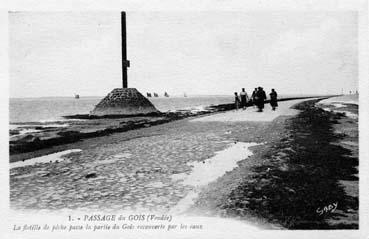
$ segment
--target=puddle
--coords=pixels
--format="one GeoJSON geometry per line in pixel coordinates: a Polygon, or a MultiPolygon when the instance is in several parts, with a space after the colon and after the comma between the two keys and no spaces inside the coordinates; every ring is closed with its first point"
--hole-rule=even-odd
{"type": "Polygon", "coordinates": [[[21,125],[14,124],[10,124],[9,126],[9,130],[17,131],[19,132],[15,132],[13,136],[12,134],[10,137],[11,139],[17,137],[28,134],[43,132],[43,131],[48,129],[51,128],[64,128],[69,127],[69,124],[47,124],[43,125],[39,124],[40,125],[34,124],[19,124],[21,125]]]}
{"type": "Polygon", "coordinates": [[[51,127],[54,128],[58,128],[63,127],[61,128],[69,127],[69,124],[65,123],[57,123],[39,124],[26,124],[18,123],[20,124],[15,123],[14,124],[10,124],[9,127],[10,130],[13,130],[21,128],[37,128],[35,127],[47,128],[51,127]]]}
{"type": "Polygon", "coordinates": [[[128,153],[120,153],[107,157],[106,159],[94,161],[90,162],[87,167],[90,168],[98,167],[102,165],[112,164],[121,162],[125,162],[125,160],[132,157],[132,154],[128,153]]]}
{"type": "Polygon", "coordinates": [[[346,141],[341,141],[342,144],[346,144],[346,145],[358,147],[358,142],[346,141]]]}
{"type": "Polygon", "coordinates": [[[194,191],[190,192],[183,198],[177,203],[177,205],[172,208],[171,209],[169,213],[170,214],[181,214],[185,212],[193,205],[195,201],[198,196],[199,192],[197,191],[194,191]]]}
{"type": "MultiPolygon", "coordinates": [[[[330,108],[322,107],[323,110],[328,112],[343,113],[348,117],[354,119],[358,119],[358,114],[353,113],[349,111],[339,110],[332,109],[330,108]]],[[[336,106],[338,105],[342,105],[340,104],[333,104],[333,106],[337,108],[342,107],[340,106],[336,106]]]]}
{"type": "Polygon", "coordinates": [[[50,128],[48,127],[54,128],[58,128],[63,127],[61,128],[69,127],[69,124],[63,123],[65,124],[50,124],[40,125],[40,127],[45,128],[50,128]]]}
{"type": "Polygon", "coordinates": [[[340,103],[335,103],[331,105],[335,106],[333,107],[340,108],[345,107],[347,106],[340,103]]]}
{"type": "Polygon", "coordinates": [[[122,154],[117,154],[112,156],[112,158],[104,159],[106,160],[101,160],[93,162],[91,166],[101,165],[105,164],[109,164],[114,163],[120,161],[124,161],[126,159],[131,157],[133,155],[129,153],[120,153],[122,154]]]}
{"type": "Polygon", "coordinates": [[[204,186],[222,176],[228,171],[230,171],[237,167],[237,162],[246,158],[253,154],[248,148],[259,144],[255,143],[247,143],[239,142],[237,143],[232,143],[232,146],[222,151],[217,152],[215,156],[211,158],[205,160],[201,162],[192,162],[188,164],[192,167],[192,171],[189,175],[185,174],[179,174],[173,175],[172,179],[177,180],[183,180],[183,184],[197,187],[200,186],[204,186]]]}
{"type": "Polygon", "coordinates": [[[192,170],[189,175],[184,173],[172,175],[172,180],[177,181],[181,181],[182,184],[192,186],[194,187],[194,191],[187,194],[187,196],[180,200],[176,206],[171,209],[170,213],[179,214],[185,212],[194,202],[197,197],[201,187],[205,186],[210,183],[216,180],[222,176],[227,172],[231,171],[237,167],[237,162],[245,159],[252,155],[252,153],[249,149],[249,147],[258,145],[260,144],[255,143],[251,143],[237,142],[239,143],[234,143],[229,147],[222,151],[217,152],[215,156],[211,158],[205,160],[201,162],[193,162],[188,164],[192,166],[192,170]]]}
{"type": "Polygon", "coordinates": [[[348,117],[354,119],[358,119],[358,114],[353,113],[349,111],[341,110],[340,111],[339,108],[349,107],[347,104],[354,104],[358,105],[358,95],[345,95],[347,96],[334,97],[327,99],[321,101],[317,103],[317,106],[322,108],[323,110],[327,111],[331,111],[337,113],[343,113],[348,117]],[[337,109],[332,109],[332,107],[337,108],[337,109]]]}
{"type": "Polygon", "coordinates": [[[43,156],[30,159],[23,161],[13,162],[15,163],[10,163],[10,169],[27,166],[44,163],[49,163],[58,161],[59,162],[65,160],[61,157],[71,153],[80,152],[83,150],[79,149],[69,149],[71,150],[67,150],[51,154],[43,156]]]}
{"type": "Polygon", "coordinates": [[[128,153],[119,153],[121,154],[117,154],[112,157],[116,158],[128,158],[132,156],[132,154],[128,153]]]}
{"type": "Polygon", "coordinates": [[[19,136],[31,133],[36,133],[41,132],[41,130],[31,129],[19,129],[19,132],[17,134],[9,136],[11,137],[9,138],[14,138],[19,136]]]}

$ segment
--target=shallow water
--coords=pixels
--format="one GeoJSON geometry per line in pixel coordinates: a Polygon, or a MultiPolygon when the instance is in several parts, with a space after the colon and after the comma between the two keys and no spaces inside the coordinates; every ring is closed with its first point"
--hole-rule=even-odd
{"type": "MultiPolygon", "coordinates": [[[[217,152],[215,156],[205,160],[201,162],[192,162],[188,164],[192,167],[192,172],[188,175],[184,174],[182,183],[188,185],[197,187],[200,186],[204,186],[220,177],[225,173],[237,167],[237,162],[246,158],[253,154],[248,148],[259,144],[255,143],[250,143],[238,142],[236,143],[231,143],[230,147],[229,147],[224,150],[217,152]]],[[[177,180],[182,177],[177,175],[172,179],[177,180]]]]}
{"type": "Polygon", "coordinates": [[[332,97],[321,101],[318,103],[323,104],[327,104],[329,105],[333,103],[355,104],[359,105],[359,95],[355,95],[357,94],[353,95],[345,95],[336,97],[332,97]]]}
{"type": "Polygon", "coordinates": [[[176,181],[181,181],[181,183],[185,185],[194,187],[194,190],[188,193],[184,198],[180,200],[176,206],[171,209],[171,213],[179,214],[185,212],[194,202],[194,201],[198,196],[199,188],[217,180],[219,177],[223,176],[226,172],[231,171],[236,168],[238,162],[247,158],[253,154],[248,148],[259,144],[255,143],[250,143],[238,142],[236,143],[232,143],[229,147],[224,150],[217,152],[215,156],[205,160],[201,162],[192,162],[188,164],[192,167],[192,169],[189,175],[184,173],[172,175],[172,179],[176,181]]]}
{"type": "Polygon", "coordinates": [[[15,168],[27,166],[44,163],[52,163],[58,161],[58,162],[63,161],[62,155],[63,156],[68,155],[68,154],[76,152],[80,152],[83,150],[79,149],[69,149],[71,150],[66,150],[64,151],[51,154],[39,157],[34,158],[24,161],[20,161],[12,163],[10,163],[10,169],[15,168]]]}
{"type": "Polygon", "coordinates": [[[358,114],[355,113],[347,110],[339,109],[342,108],[351,107],[350,105],[355,104],[353,105],[358,105],[358,95],[343,95],[345,96],[334,97],[323,100],[318,102],[317,105],[321,107],[323,110],[327,111],[331,111],[337,113],[343,113],[348,117],[354,119],[358,119],[358,114]]]}
{"type": "MultiPolygon", "coordinates": [[[[79,99],[75,99],[72,97],[53,97],[31,98],[11,98],[9,101],[9,107],[10,123],[29,122],[36,122],[45,123],[59,121],[67,121],[61,116],[79,114],[87,114],[94,109],[94,106],[98,104],[103,97],[94,96],[92,97],[82,97],[79,99]]],[[[163,112],[183,110],[188,110],[197,111],[201,110],[205,107],[212,105],[227,104],[235,102],[232,94],[229,95],[221,96],[214,96],[210,95],[206,96],[171,97],[148,98],[159,111],[163,112]]],[[[280,98],[301,96],[303,95],[281,95],[280,98]]]]}
{"type": "MultiPolygon", "coordinates": [[[[24,98],[10,99],[9,103],[10,123],[29,122],[36,122],[45,123],[57,121],[65,121],[65,119],[61,116],[79,114],[87,114],[94,109],[94,107],[103,97],[89,97],[77,99],[65,97],[50,97],[46,98],[24,98]]],[[[159,111],[165,112],[169,111],[186,110],[191,110],[198,111],[207,106],[230,103],[233,101],[232,96],[205,96],[203,97],[180,97],[158,98],[149,98],[149,99],[159,111]]]]}

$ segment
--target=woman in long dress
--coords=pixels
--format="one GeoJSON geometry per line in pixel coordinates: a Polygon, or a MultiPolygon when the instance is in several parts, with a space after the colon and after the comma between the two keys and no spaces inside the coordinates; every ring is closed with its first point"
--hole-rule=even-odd
{"type": "Polygon", "coordinates": [[[241,105],[244,111],[246,109],[247,101],[248,101],[248,97],[247,93],[246,93],[244,88],[242,88],[242,91],[240,93],[241,101],[241,105]]]}
{"type": "Polygon", "coordinates": [[[277,106],[278,108],[277,97],[277,92],[273,89],[272,88],[270,95],[269,93],[270,97],[270,104],[272,108],[273,112],[276,108],[277,106]]]}

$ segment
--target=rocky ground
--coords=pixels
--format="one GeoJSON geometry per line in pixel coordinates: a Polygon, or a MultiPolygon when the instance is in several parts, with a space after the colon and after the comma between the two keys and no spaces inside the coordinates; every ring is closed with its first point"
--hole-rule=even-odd
{"type": "MultiPolygon", "coordinates": [[[[189,118],[160,125],[89,139],[53,147],[52,151],[62,151],[66,149],[80,149],[82,151],[63,156],[64,160],[60,160],[56,163],[42,164],[11,169],[10,188],[11,204],[13,208],[24,209],[35,209],[92,208],[107,209],[111,208],[134,209],[142,207],[159,211],[167,211],[182,199],[192,187],[184,185],[173,179],[173,175],[185,173],[189,174],[192,169],[188,162],[200,162],[214,156],[217,151],[224,150],[239,139],[238,135],[245,135],[242,142],[261,142],[265,140],[262,132],[269,123],[257,122],[229,123],[215,122],[210,124],[203,122],[194,122],[189,118]]],[[[249,111],[257,111],[250,107],[249,111]]]]}
{"type": "Polygon", "coordinates": [[[62,147],[81,149],[81,152],[67,155],[65,160],[58,163],[44,164],[11,169],[11,203],[16,208],[73,208],[82,207],[103,208],[127,208],[144,206],[164,209],[176,204],[186,193],[186,188],[172,181],[170,175],[188,172],[191,168],[186,163],[190,161],[200,161],[213,156],[214,152],[224,149],[230,143],[225,141],[230,140],[230,135],[225,134],[229,128],[212,125],[204,125],[189,123],[186,119],[166,124],[97,138],[88,139],[71,144],[62,147]]]}
{"type": "MultiPolygon", "coordinates": [[[[328,212],[323,218],[316,215],[316,206],[321,207],[338,200],[340,213],[350,213],[354,216],[345,225],[352,228],[357,224],[357,198],[355,194],[357,157],[350,150],[331,144],[350,140],[337,137],[332,125],[346,120],[345,116],[321,110],[313,105],[313,103],[299,105],[301,112],[298,116],[280,116],[270,122],[253,122],[249,121],[235,122],[198,122],[189,118],[149,127],[99,137],[83,139],[72,143],[54,146],[50,149],[37,150],[35,156],[70,149],[80,149],[81,151],[64,155],[58,162],[11,168],[10,173],[10,202],[13,209],[49,210],[62,209],[78,209],[111,211],[122,210],[152,210],[158,212],[169,212],[186,198],[196,188],[177,179],[185,175],[191,175],[193,162],[203,162],[239,142],[252,142],[260,144],[250,148],[254,155],[238,162],[238,166],[214,182],[200,189],[200,195],[195,204],[188,213],[206,215],[218,215],[226,217],[237,217],[273,227],[302,228],[307,226],[321,228],[331,225],[328,220],[338,216],[328,212]],[[301,217],[303,211],[309,218],[301,217]],[[320,160],[326,156],[330,160],[320,160]]],[[[352,127],[352,140],[355,140],[355,127],[352,127]]],[[[249,111],[257,110],[249,107],[249,111]]],[[[270,111],[267,105],[266,111],[270,111]]]]}

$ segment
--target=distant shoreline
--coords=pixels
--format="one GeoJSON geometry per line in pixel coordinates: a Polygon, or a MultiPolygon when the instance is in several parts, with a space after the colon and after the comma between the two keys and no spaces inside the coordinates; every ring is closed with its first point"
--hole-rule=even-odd
{"type": "MultiPolygon", "coordinates": [[[[233,98],[233,95],[231,91],[231,94],[208,95],[198,94],[200,95],[194,94],[195,95],[189,94],[188,93],[185,97],[182,95],[170,95],[170,97],[158,96],[160,97],[147,97],[150,99],[155,99],[159,98],[162,99],[179,98],[209,97],[229,97],[233,98]]],[[[10,100],[14,100],[33,99],[75,99],[73,94],[69,96],[45,96],[25,97],[9,97],[10,100]]],[[[283,97],[330,97],[339,95],[341,94],[279,94],[283,97]]],[[[90,95],[86,96],[80,95],[79,99],[104,98],[105,96],[106,95],[96,96],[92,96],[90,95]]]]}

